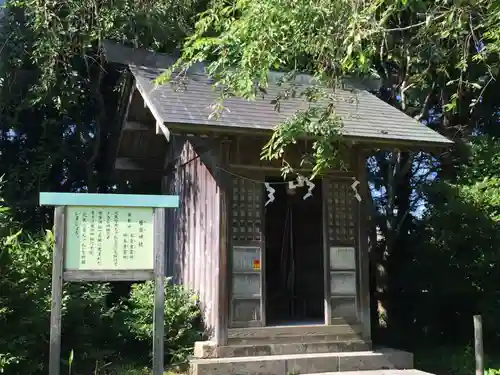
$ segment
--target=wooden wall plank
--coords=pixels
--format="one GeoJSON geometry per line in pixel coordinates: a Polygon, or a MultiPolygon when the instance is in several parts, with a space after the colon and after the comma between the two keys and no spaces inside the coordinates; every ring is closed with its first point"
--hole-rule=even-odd
{"type": "Polygon", "coordinates": [[[219,273],[220,261],[219,257],[220,245],[220,193],[216,176],[213,168],[216,164],[216,156],[210,151],[200,151],[197,138],[173,136],[171,160],[175,168],[170,176],[165,188],[171,194],[176,194],[180,196],[181,203],[176,213],[169,218],[169,226],[175,229],[174,238],[169,238],[169,242],[175,244],[175,256],[171,258],[172,266],[172,272],[175,277],[175,281],[182,284],[196,293],[200,301],[209,338],[214,341],[220,332],[219,301],[219,273]]]}

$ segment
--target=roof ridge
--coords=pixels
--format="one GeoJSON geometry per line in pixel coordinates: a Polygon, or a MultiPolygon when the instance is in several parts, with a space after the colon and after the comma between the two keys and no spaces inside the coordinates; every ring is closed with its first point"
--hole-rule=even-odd
{"type": "MultiPolygon", "coordinates": [[[[295,115],[299,111],[307,108],[308,103],[299,97],[291,98],[280,103],[279,111],[268,101],[256,100],[250,101],[236,96],[227,101],[227,108],[219,118],[211,118],[216,93],[207,84],[203,84],[201,80],[191,80],[184,90],[176,90],[170,85],[155,86],[152,81],[167,67],[176,61],[165,54],[151,52],[143,49],[134,49],[115,43],[105,42],[103,46],[108,61],[128,65],[135,77],[136,85],[151,111],[156,114],[155,118],[164,124],[199,125],[221,127],[228,129],[247,129],[271,131],[285,119],[295,115]]],[[[448,145],[453,142],[367,91],[365,87],[354,101],[348,100],[336,100],[337,112],[348,114],[342,117],[343,131],[349,138],[389,142],[401,142],[431,145],[448,145]]],[[[211,79],[205,71],[203,64],[199,64],[190,73],[211,79]]],[[[271,77],[281,77],[285,72],[270,72],[271,77]]],[[[346,90],[339,90],[339,96],[345,95],[346,90]]],[[[309,80],[309,75],[301,75],[302,79],[309,80]]]]}
{"type": "MultiPolygon", "coordinates": [[[[126,46],[110,40],[106,40],[102,42],[107,61],[127,65],[133,65],[137,67],[152,68],[161,70],[165,70],[178,59],[172,55],[159,52],[155,52],[142,48],[134,48],[126,46]]],[[[347,77],[346,81],[349,86],[359,86],[360,89],[374,90],[380,88],[380,81],[378,77],[370,78],[347,77]]],[[[297,85],[322,85],[318,82],[313,82],[319,79],[312,74],[302,72],[294,74],[294,79],[286,82],[297,85]]],[[[195,63],[188,71],[188,75],[210,76],[206,71],[206,63],[195,63]]],[[[282,78],[286,76],[289,72],[270,70],[268,74],[268,80],[270,84],[277,84],[282,78]]]]}

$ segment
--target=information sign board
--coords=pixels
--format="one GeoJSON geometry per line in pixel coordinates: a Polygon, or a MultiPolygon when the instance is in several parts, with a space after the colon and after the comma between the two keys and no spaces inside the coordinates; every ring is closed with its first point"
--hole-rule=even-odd
{"type": "Polygon", "coordinates": [[[72,206],[67,208],[66,215],[66,228],[64,270],[153,270],[154,266],[153,257],[153,209],[140,207],[88,207],[72,206]]]}
{"type": "Polygon", "coordinates": [[[55,206],[55,246],[53,255],[51,305],[49,375],[60,375],[62,296],[63,281],[116,281],[153,279],[155,283],[153,329],[153,375],[162,375],[164,368],[164,302],[165,262],[165,208],[174,208],[179,206],[179,196],[173,196],[53,193],[40,193],[40,205],[55,206]]]}

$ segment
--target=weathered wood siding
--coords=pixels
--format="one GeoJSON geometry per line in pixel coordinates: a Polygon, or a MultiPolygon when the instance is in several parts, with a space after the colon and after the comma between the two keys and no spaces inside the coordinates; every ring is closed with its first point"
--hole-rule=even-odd
{"type": "Polygon", "coordinates": [[[171,168],[170,173],[167,168],[163,189],[167,193],[180,195],[180,207],[176,210],[168,210],[167,223],[167,275],[173,276],[176,283],[182,284],[194,291],[198,295],[203,313],[208,336],[214,338],[219,328],[219,295],[220,203],[221,194],[217,182],[218,171],[216,167],[215,156],[205,149],[202,153],[197,145],[197,140],[183,137],[173,137],[171,141],[169,156],[167,160],[171,168]]]}

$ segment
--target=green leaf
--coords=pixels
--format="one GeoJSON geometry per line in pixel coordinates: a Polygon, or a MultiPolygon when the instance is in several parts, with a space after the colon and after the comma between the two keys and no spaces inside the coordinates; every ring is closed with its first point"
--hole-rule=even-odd
{"type": "Polygon", "coordinates": [[[73,363],[74,356],[74,352],[75,351],[71,350],[68,362],[69,363],[69,367],[71,368],[73,363]]]}
{"type": "Polygon", "coordinates": [[[22,232],[22,229],[19,230],[19,231],[12,235],[8,236],[7,237],[5,241],[6,244],[9,245],[10,245],[15,242],[15,240],[19,237],[22,232]]]}
{"type": "Polygon", "coordinates": [[[352,55],[353,49],[353,45],[351,42],[347,47],[346,53],[348,56],[352,55]]]}

